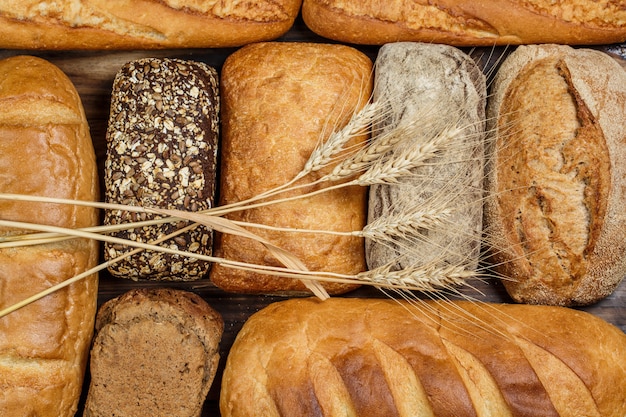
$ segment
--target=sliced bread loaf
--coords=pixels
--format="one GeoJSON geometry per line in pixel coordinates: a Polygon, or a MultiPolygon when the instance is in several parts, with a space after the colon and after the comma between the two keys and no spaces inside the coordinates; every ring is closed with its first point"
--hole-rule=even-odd
{"type": "Polygon", "coordinates": [[[214,310],[198,295],[186,291],[162,288],[132,290],[106,303],[100,308],[96,320],[96,334],[91,352],[90,368],[91,380],[84,413],[84,417],[107,416],[168,416],[189,417],[200,416],[205,399],[215,375],[219,359],[218,347],[223,331],[223,321],[219,313],[214,310]]]}

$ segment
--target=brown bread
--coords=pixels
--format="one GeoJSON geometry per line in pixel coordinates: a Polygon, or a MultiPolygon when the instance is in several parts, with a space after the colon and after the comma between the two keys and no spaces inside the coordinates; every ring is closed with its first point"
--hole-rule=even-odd
{"type": "MultiPolygon", "coordinates": [[[[135,206],[144,206],[197,212],[214,207],[219,121],[219,97],[217,72],[206,64],[178,59],[144,58],[126,63],[114,79],[108,128],[106,133],[107,147],[104,176],[106,202],[135,206]]],[[[205,276],[210,266],[208,261],[174,254],[146,250],[111,264],[108,268],[113,275],[124,278],[175,281],[197,280],[205,276]]],[[[205,255],[212,254],[213,232],[202,225],[174,237],[166,242],[169,248],[205,255]]],[[[170,223],[127,229],[112,234],[117,237],[148,243],[173,233],[186,226],[186,222],[170,223]]],[[[161,217],[121,210],[106,210],[104,220],[106,225],[117,225],[161,217]]],[[[113,260],[132,251],[133,247],[106,242],[104,251],[106,260],[113,260]]]]}
{"type": "Polygon", "coordinates": [[[223,321],[220,314],[209,306],[200,296],[187,291],[164,288],[132,290],[108,301],[99,309],[96,324],[96,333],[91,353],[90,365],[91,379],[84,412],[84,417],[125,416],[199,417],[207,394],[215,376],[219,359],[218,347],[223,333],[223,321]]]}

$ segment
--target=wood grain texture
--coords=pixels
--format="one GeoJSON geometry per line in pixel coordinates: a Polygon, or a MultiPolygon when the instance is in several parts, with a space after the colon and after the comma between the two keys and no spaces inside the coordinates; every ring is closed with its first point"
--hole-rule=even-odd
{"type": "MultiPolygon", "coordinates": [[[[102,173],[105,154],[105,135],[108,118],[111,88],[115,74],[126,62],[143,57],[166,57],[199,60],[213,66],[219,72],[225,60],[235,48],[217,49],[164,50],[154,51],[94,52],[65,51],[61,52],[39,52],[20,50],[0,50],[0,58],[21,54],[37,55],[49,60],[59,66],[73,81],[81,97],[90,126],[99,168],[102,173]]],[[[253,313],[273,302],[284,298],[229,294],[217,289],[207,279],[199,281],[167,284],[171,287],[185,289],[198,293],[215,309],[222,314],[225,324],[224,334],[220,348],[221,359],[217,374],[202,416],[218,416],[217,401],[224,361],[237,333],[247,318],[253,313]]],[[[626,332],[626,279],[611,295],[600,302],[583,309],[616,325],[626,332]]],[[[106,301],[133,288],[162,286],[165,284],[150,282],[141,283],[113,278],[102,273],[98,301],[100,305],[106,301]]],[[[501,284],[495,281],[476,282],[473,288],[462,289],[463,293],[481,300],[495,302],[506,302],[510,301],[501,284]]],[[[308,30],[299,18],[295,25],[280,41],[326,41],[308,30]]],[[[487,61],[496,63],[503,50],[479,49],[472,50],[472,54],[483,66],[487,61]]],[[[362,288],[345,296],[350,297],[385,297],[380,292],[372,288],[362,288]]],[[[357,48],[375,60],[378,47],[363,46],[357,48]]],[[[616,54],[625,49],[619,46],[610,48],[616,54]]]]}

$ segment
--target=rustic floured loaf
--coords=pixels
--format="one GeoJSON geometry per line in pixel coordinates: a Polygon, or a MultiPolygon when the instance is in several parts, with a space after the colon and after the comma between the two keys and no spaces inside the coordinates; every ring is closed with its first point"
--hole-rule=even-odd
{"type": "Polygon", "coordinates": [[[487,186],[489,194],[486,207],[486,234],[489,238],[496,267],[510,295],[519,302],[565,305],[582,305],[592,303],[610,294],[626,275],[626,218],[623,213],[626,201],[626,136],[623,127],[626,122],[626,73],[614,59],[599,51],[551,45],[519,47],[502,65],[495,79],[488,114],[492,134],[487,186]]]}
{"type": "MultiPolygon", "coordinates": [[[[0,61],[0,192],[92,201],[99,199],[96,159],[87,121],[80,98],[70,79],[53,64],[35,57],[19,56],[0,61]]],[[[97,289],[97,273],[0,318],[0,415],[4,417],[73,417],[77,411],[96,311],[97,289]]],[[[57,284],[85,272],[98,264],[98,242],[81,239],[70,239],[53,243],[0,249],[0,310],[7,308],[57,284]]],[[[70,228],[97,226],[99,219],[97,210],[80,206],[0,200],[1,219],[70,228]]],[[[25,230],[0,227],[0,237],[25,234],[25,230]]]]}
{"type": "Polygon", "coordinates": [[[223,333],[223,321],[220,314],[212,308],[198,295],[187,291],[165,288],[134,289],[103,304],[98,312],[93,346],[91,350],[90,369],[91,378],[84,413],[84,417],[109,416],[128,417],[132,416],[199,417],[207,394],[215,376],[219,359],[218,347],[223,333]]]}
{"type": "MultiPolygon", "coordinates": [[[[145,58],[127,63],[118,73],[114,80],[108,128],[106,133],[107,147],[104,176],[106,202],[119,204],[181,210],[194,212],[211,208],[214,200],[215,190],[219,121],[219,102],[218,79],[215,69],[199,62],[170,59],[145,58]]],[[[113,275],[124,278],[180,281],[200,279],[205,276],[210,266],[208,261],[186,256],[146,250],[111,264],[108,268],[113,275]]],[[[164,243],[170,248],[205,255],[212,254],[213,233],[203,225],[173,237],[164,243]]],[[[186,222],[170,223],[123,230],[112,235],[148,244],[187,225],[186,222]]],[[[161,217],[121,210],[106,210],[104,224],[115,225],[161,217]]],[[[116,243],[105,243],[105,259],[110,261],[131,251],[133,247],[116,243]]]]}
{"type": "Polygon", "coordinates": [[[261,416],[385,416],[587,416],[622,417],[626,412],[626,367],[626,335],[616,327],[590,314],[562,307],[461,302],[426,302],[414,303],[385,299],[333,298],[329,300],[295,299],[273,304],[252,316],[241,329],[228,356],[222,382],[220,408],[222,417],[261,416]]]}
{"type": "MultiPolygon", "coordinates": [[[[352,113],[363,106],[371,95],[371,79],[372,63],[367,56],[353,48],[341,45],[273,42],[248,45],[228,57],[222,70],[222,124],[220,202],[222,206],[248,199],[289,182],[301,171],[316,145],[330,135],[331,128],[339,129],[346,124],[352,113]]],[[[349,231],[360,230],[366,222],[366,188],[357,186],[327,192],[311,197],[227,214],[228,219],[273,226],[303,229],[349,231]]],[[[353,274],[366,270],[363,243],[361,238],[332,236],[316,233],[299,233],[252,228],[253,232],[301,259],[309,270],[353,274]]],[[[307,290],[298,280],[233,269],[222,265],[215,265],[210,272],[211,281],[226,291],[257,293],[303,293],[307,290]]],[[[253,264],[283,266],[259,243],[245,237],[219,233],[216,238],[215,255],[224,258],[253,264]]],[[[339,293],[354,289],[355,284],[325,284],[329,293],[339,293]]],[[[298,184],[307,184],[327,171],[316,171],[304,177],[298,184]]],[[[279,195],[274,199],[298,195],[312,189],[300,189],[279,195]]],[[[362,135],[354,139],[355,146],[367,139],[362,135]]]]}
{"type": "MultiPolygon", "coordinates": [[[[404,42],[384,45],[380,50],[375,65],[374,100],[390,105],[386,118],[376,125],[372,141],[402,124],[418,126],[411,130],[411,137],[403,140],[403,144],[392,151],[399,156],[408,149],[419,146],[425,149],[431,145],[435,151],[433,156],[427,158],[407,177],[401,178],[398,183],[371,185],[369,194],[368,224],[387,219],[390,223],[403,222],[406,228],[402,234],[394,235],[394,241],[366,239],[366,255],[369,268],[388,267],[399,269],[415,267],[444,268],[452,266],[475,270],[479,259],[482,225],[482,191],[484,155],[486,84],[484,75],[471,58],[457,48],[441,45],[404,42]]],[[[416,153],[416,158],[421,158],[427,151],[416,153]]]]}
{"type": "Polygon", "coordinates": [[[27,0],[11,0],[0,3],[0,48],[38,49],[143,49],[168,48],[211,48],[240,46],[248,43],[274,39],[286,33],[293,24],[301,6],[301,0],[264,0],[252,2],[222,2],[215,0],[201,1],[181,0],[103,0],[75,1],[65,0],[50,2],[27,0]]]}
{"type": "Polygon", "coordinates": [[[556,2],[549,0],[495,0],[485,1],[463,0],[443,0],[412,2],[396,0],[389,1],[331,0],[304,0],[302,7],[303,18],[309,28],[322,36],[339,41],[360,44],[381,44],[402,41],[418,41],[432,43],[443,43],[458,46],[484,46],[541,43],[582,44],[607,44],[623,42],[626,38],[626,11],[620,2],[609,0],[578,0],[563,2],[556,2]]]}

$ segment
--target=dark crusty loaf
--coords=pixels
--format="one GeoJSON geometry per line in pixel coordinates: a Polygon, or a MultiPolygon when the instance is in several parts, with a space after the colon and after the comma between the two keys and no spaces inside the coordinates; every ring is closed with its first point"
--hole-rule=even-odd
{"type": "Polygon", "coordinates": [[[110,416],[199,417],[207,394],[215,376],[219,359],[218,347],[223,333],[223,321],[219,313],[212,309],[200,296],[187,291],[163,288],[132,290],[105,303],[98,312],[95,335],[90,360],[91,379],[84,412],[84,417],[110,416]]]}
{"type": "Polygon", "coordinates": [[[626,414],[626,335],[616,327],[590,314],[562,307],[459,302],[411,303],[394,300],[334,298],[329,300],[297,299],[273,304],[252,316],[241,329],[229,354],[223,376],[220,406],[222,417],[355,416],[380,417],[397,416],[590,416],[621,417],[626,414]]]}
{"type": "MultiPolygon", "coordinates": [[[[34,57],[19,56],[0,61],[0,192],[92,201],[99,199],[96,158],[81,100],[70,80],[60,69],[48,62],[34,57]]],[[[96,310],[98,280],[95,274],[0,318],[0,415],[4,417],[74,417],[78,406],[96,310]]],[[[81,239],[71,239],[60,242],[21,247],[0,249],[0,311],[56,284],[85,272],[98,263],[98,242],[81,239]]],[[[0,200],[1,219],[72,228],[90,227],[98,224],[98,211],[92,208],[67,205],[0,200]]],[[[24,234],[24,230],[0,227],[0,237],[24,234]]]]}
{"type": "Polygon", "coordinates": [[[420,129],[413,129],[413,136],[404,141],[408,144],[393,150],[399,155],[407,146],[422,143],[425,147],[449,129],[456,127],[460,129],[450,142],[438,148],[437,156],[428,159],[408,177],[403,178],[397,183],[370,186],[368,220],[369,225],[383,217],[398,218],[411,214],[416,224],[430,216],[432,222],[426,226],[415,226],[416,234],[404,238],[398,237],[393,244],[366,239],[366,255],[369,269],[390,265],[394,269],[408,268],[412,265],[463,266],[473,271],[478,263],[482,225],[482,184],[483,180],[486,91],[485,77],[470,57],[458,49],[445,45],[400,42],[384,45],[380,50],[375,65],[374,101],[390,103],[389,115],[375,127],[376,135],[381,135],[403,123],[418,123],[420,129]]]}
{"type": "MultiPolygon", "coordinates": [[[[144,58],[128,63],[118,73],[114,81],[107,136],[107,153],[104,176],[106,202],[137,206],[145,206],[192,211],[212,208],[215,190],[219,119],[219,96],[217,72],[203,63],[173,59],[144,58]]],[[[143,251],[109,266],[109,271],[116,276],[135,279],[190,280],[202,278],[209,269],[209,262],[195,258],[150,251],[143,251]]],[[[167,247],[206,255],[212,254],[212,231],[202,225],[166,241],[167,247]]],[[[185,221],[119,231],[116,236],[148,243],[186,226],[185,221]]],[[[113,225],[159,217],[119,210],[107,210],[104,223],[113,225]]],[[[111,260],[132,250],[129,246],[106,243],[105,258],[111,260]]]]}
{"type": "Polygon", "coordinates": [[[3,1],[0,5],[0,48],[38,49],[143,49],[166,48],[208,48],[240,46],[248,43],[274,39],[287,32],[292,25],[300,9],[301,0],[263,0],[254,2],[171,0],[101,0],[79,1],[62,0],[51,2],[29,0],[3,1]]]}
{"type": "Polygon", "coordinates": [[[493,135],[488,174],[489,196],[486,207],[486,230],[493,246],[494,262],[510,295],[519,302],[565,305],[582,305],[592,303],[610,294],[626,275],[626,218],[623,213],[626,201],[626,136],[623,127],[626,122],[626,73],[613,58],[599,51],[551,45],[519,47],[502,65],[494,82],[488,117],[493,135]]]}
{"type": "MultiPolygon", "coordinates": [[[[331,127],[342,128],[356,109],[360,109],[371,95],[371,79],[372,63],[368,57],[355,49],[342,45],[273,42],[248,45],[229,56],[222,70],[222,124],[220,206],[247,199],[288,182],[301,171],[316,145],[329,137],[331,127]]],[[[332,191],[303,199],[231,213],[229,219],[272,226],[302,229],[347,231],[360,230],[366,222],[366,187],[351,187],[332,191]]],[[[362,238],[340,237],[314,233],[302,234],[260,229],[251,230],[304,261],[309,270],[353,274],[366,270],[362,238]]],[[[211,282],[228,291],[256,293],[304,293],[307,289],[297,280],[237,270],[216,264],[210,271],[211,282]]],[[[282,266],[262,245],[248,238],[217,233],[215,254],[223,258],[255,264],[282,266]]],[[[353,290],[356,285],[331,283],[325,286],[330,294],[353,290]]],[[[306,176],[299,184],[306,184],[321,176],[319,171],[306,176]]],[[[292,196],[304,192],[300,189],[278,197],[292,196]]],[[[354,143],[361,143],[367,138],[358,136],[354,143]]]]}
{"type": "Polygon", "coordinates": [[[349,0],[303,0],[302,13],[307,25],[315,32],[329,39],[359,44],[381,44],[402,41],[418,41],[432,43],[444,43],[457,46],[483,46],[542,43],[583,44],[607,44],[623,42],[626,38],[626,12],[621,2],[609,0],[578,0],[557,2],[549,0],[492,0],[486,1],[464,0],[405,1],[397,0],[375,0],[371,1],[349,0]]]}

